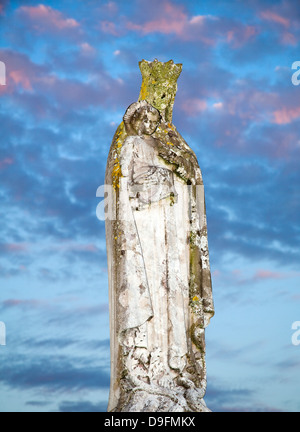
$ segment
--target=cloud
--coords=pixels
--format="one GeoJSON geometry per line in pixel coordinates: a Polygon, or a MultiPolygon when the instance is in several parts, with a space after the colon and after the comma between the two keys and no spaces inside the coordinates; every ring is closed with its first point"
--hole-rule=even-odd
{"type": "Polygon", "coordinates": [[[131,85],[127,86],[122,79],[112,77],[103,67],[101,60],[86,54],[87,45],[85,44],[83,49],[81,44],[76,50],[72,50],[66,60],[65,53],[50,51],[49,62],[41,65],[34,62],[26,55],[7,49],[0,49],[0,58],[7,64],[7,86],[3,87],[2,94],[11,97],[10,101],[14,102],[18,110],[23,109],[38,118],[54,117],[58,121],[60,116],[76,111],[95,107],[112,108],[116,103],[120,104],[123,100],[125,110],[135,96],[132,93],[131,85]],[[88,74],[85,79],[78,79],[78,73],[88,74]]]}
{"type": "Polygon", "coordinates": [[[81,51],[85,57],[88,56],[94,56],[96,53],[96,49],[87,42],[84,42],[79,45],[81,50],[81,51]]]}
{"type": "Polygon", "coordinates": [[[10,77],[16,86],[20,85],[22,86],[24,90],[32,90],[32,88],[30,80],[28,76],[21,71],[19,70],[14,70],[10,72],[9,77],[10,77]]]}
{"type": "Polygon", "coordinates": [[[1,0],[0,9],[0,15],[4,15],[5,14],[5,10],[8,5],[9,1],[10,0],[1,0]]]}
{"type": "Polygon", "coordinates": [[[289,45],[296,46],[298,45],[298,41],[297,37],[293,34],[289,32],[284,32],[282,36],[282,43],[285,45],[289,45]]]}
{"type": "MultiPolygon", "coordinates": [[[[267,162],[260,162],[256,159],[246,162],[241,160],[234,162],[232,154],[228,159],[225,152],[223,161],[218,157],[214,164],[210,162],[217,156],[215,150],[209,151],[208,145],[205,151],[210,163],[201,163],[206,189],[209,236],[212,260],[220,260],[220,250],[233,252],[237,255],[252,259],[264,259],[283,264],[287,262],[295,268],[299,255],[298,243],[299,239],[297,216],[300,210],[299,194],[296,185],[300,180],[296,160],[289,162],[282,160],[276,164],[276,168],[272,168],[267,162]]],[[[290,277],[289,272],[281,272],[283,276],[290,277]]]]}
{"type": "Polygon", "coordinates": [[[222,386],[218,386],[214,385],[208,385],[207,394],[206,392],[205,400],[208,407],[214,412],[232,411],[236,405],[239,406],[242,402],[249,406],[251,406],[252,401],[255,396],[255,391],[248,389],[239,389],[225,388],[222,386]]]}
{"type": "Polygon", "coordinates": [[[0,161],[0,170],[3,169],[8,166],[12,165],[14,163],[14,159],[12,158],[6,157],[8,158],[5,158],[1,160],[0,161]]]}
{"type": "Polygon", "coordinates": [[[165,0],[161,1],[155,0],[149,4],[144,0],[141,1],[129,19],[123,19],[118,23],[108,18],[100,23],[102,32],[117,37],[132,31],[146,36],[155,34],[165,36],[175,36],[177,40],[188,42],[200,42],[205,46],[214,47],[218,42],[222,42],[230,44],[235,47],[241,47],[257,36],[258,30],[255,26],[245,25],[238,21],[221,16],[207,14],[203,15],[190,13],[186,4],[180,4],[165,0]]]}
{"type": "Polygon", "coordinates": [[[27,403],[26,401],[26,406],[38,408],[41,408],[49,406],[51,402],[49,401],[50,402],[44,401],[28,401],[27,403]]]}
{"type": "Polygon", "coordinates": [[[185,100],[181,105],[181,108],[184,112],[186,114],[193,117],[198,116],[201,112],[206,110],[207,108],[207,102],[204,100],[199,99],[195,98],[185,100]]]}
{"type": "Polygon", "coordinates": [[[0,254],[12,254],[27,253],[28,251],[28,245],[26,244],[5,243],[4,243],[1,243],[0,246],[0,254]]]}
{"type": "Polygon", "coordinates": [[[16,299],[9,299],[0,303],[0,309],[1,311],[18,308],[16,309],[21,310],[27,311],[43,307],[48,307],[48,303],[39,300],[33,299],[28,300],[16,299]]]}
{"type": "Polygon", "coordinates": [[[71,252],[85,252],[94,253],[98,254],[100,251],[98,247],[97,247],[93,244],[78,244],[69,242],[65,242],[55,246],[51,246],[51,247],[54,251],[71,252]]]}
{"type": "Polygon", "coordinates": [[[287,28],[291,27],[290,26],[290,20],[278,14],[271,10],[265,10],[260,13],[260,17],[265,20],[273,22],[281,25],[287,28]]]}
{"type": "Polygon", "coordinates": [[[17,87],[21,87],[24,91],[31,91],[33,88],[33,83],[43,79],[43,78],[49,71],[47,67],[35,64],[24,54],[18,53],[9,49],[0,49],[0,55],[1,59],[5,62],[7,71],[7,85],[3,92],[9,94],[13,92],[17,87]]]}
{"type": "Polygon", "coordinates": [[[105,33],[115,36],[119,36],[120,34],[115,23],[110,21],[101,21],[100,26],[101,26],[101,30],[104,34],[105,33]]]}
{"type": "Polygon", "coordinates": [[[82,401],[74,402],[62,401],[59,406],[59,411],[62,412],[68,412],[66,413],[73,412],[77,413],[80,412],[84,412],[88,413],[93,412],[106,412],[107,410],[107,403],[101,402],[97,403],[93,403],[89,401],[82,401]]]}
{"type": "Polygon", "coordinates": [[[163,1],[157,17],[153,20],[151,20],[142,24],[137,24],[129,21],[127,24],[127,28],[130,30],[138,31],[144,34],[152,33],[156,32],[166,34],[175,34],[181,37],[185,34],[185,29],[188,24],[202,24],[204,17],[193,17],[189,22],[187,15],[183,10],[182,6],[175,5],[168,1],[163,1]]]}
{"type": "MultiPolygon", "coordinates": [[[[213,274],[214,279],[218,281],[218,283],[222,283],[226,285],[241,287],[243,285],[249,285],[254,286],[258,284],[258,283],[263,284],[270,280],[277,281],[275,280],[281,281],[287,279],[299,278],[300,273],[294,272],[277,272],[269,270],[257,270],[253,275],[249,275],[244,269],[236,269],[228,273],[219,270],[213,274]]],[[[239,353],[233,352],[233,355],[236,356],[239,353]]],[[[224,356],[224,352],[223,354],[217,353],[215,354],[224,356]]],[[[242,352],[246,351],[243,348],[242,352]]]]}
{"type": "Polygon", "coordinates": [[[267,9],[266,10],[262,4],[263,9],[259,10],[258,14],[260,18],[264,23],[265,27],[267,24],[267,30],[272,32],[277,35],[278,41],[281,45],[285,45],[296,46],[298,42],[299,38],[299,22],[297,14],[295,11],[297,8],[296,2],[295,4],[293,0],[289,1],[282,0],[284,1],[278,3],[267,9]]]}
{"type": "Polygon", "coordinates": [[[77,32],[74,34],[78,35],[78,31],[80,30],[80,23],[73,18],[66,17],[63,13],[50,7],[43,4],[36,6],[22,6],[18,8],[16,12],[19,16],[22,21],[27,23],[33,30],[40,34],[44,33],[63,32],[77,32]]]}
{"type": "Polygon", "coordinates": [[[24,340],[24,344],[27,348],[43,350],[50,349],[50,350],[57,349],[61,350],[70,348],[71,347],[80,347],[80,349],[94,351],[94,352],[98,351],[102,352],[106,350],[109,351],[110,347],[110,339],[100,340],[92,340],[94,339],[86,340],[82,340],[75,338],[65,337],[61,336],[58,338],[44,338],[40,339],[35,337],[24,340]]]}
{"type": "Polygon", "coordinates": [[[81,358],[70,358],[62,356],[57,356],[49,355],[36,358],[28,358],[24,362],[24,357],[20,357],[16,356],[8,362],[2,362],[0,366],[0,382],[12,388],[29,391],[31,389],[39,389],[40,391],[55,392],[74,392],[82,390],[96,390],[109,388],[110,382],[110,378],[109,373],[102,369],[100,365],[95,366],[88,360],[81,358]]]}
{"type": "Polygon", "coordinates": [[[274,114],[274,123],[281,125],[288,124],[300,118],[300,105],[299,107],[291,108],[284,107],[278,110],[274,111],[273,116],[274,114]]]}
{"type": "Polygon", "coordinates": [[[275,272],[267,270],[260,270],[254,275],[253,279],[255,280],[259,280],[276,279],[282,279],[288,276],[284,274],[279,272],[275,272]]]}
{"type": "Polygon", "coordinates": [[[93,318],[99,318],[104,315],[107,316],[109,311],[108,304],[98,304],[96,305],[91,305],[83,306],[67,310],[59,311],[56,314],[54,310],[52,315],[48,317],[47,321],[48,325],[57,325],[59,326],[63,324],[73,326],[75,322],[76,324],[80,322],[82,327],[87,321],[93,318]]]}
{"type": "MultiPolygon", "coordinates": [[[[96,189],[103,182],[106,160],[114,131],[128,105],[137,98],[141,79],[137,64],[147,52],[147,59],[175,60],[184,64],[175,106],[175,124],[197,155],[203,172],[206,190],[211,261],[219,270],[218,284],[233,290],[236,303],[243,301],[244,284],[252,285],[257,293],[271,286],[292,285],[299,266],[300,157],[299,128],[299,95],[291,80],[290,58],[296,60],[299,37],[299,9],[293,1],[267,2],[251,1],[247,7],[237,2],[210,5],[204,9],[192,2],[162,0],[100,3],[92,0],[87,8],[85,2],[71,2],[54,7],[25,1],[17,10],[13,6],[0,16],[4,47],[0,51],[0,59],[7,64],[7,87],[1,87],[1,145],[0,172],[1,224],[0,265],[1,285],[12,287],[0,305],[2,316],[32,323],[11,333],[16,335],[20,357],[9,356],[0,365],[0,381],[8,386],[5,391],[18,391],[28,402],[27,408],[38,406],[38,395],[53,392],[57,409],[64,412],[105,410],[100,392],[107,394],[109,386],[109,358],[107,286],[104,225],[97,220],[95,212],[99,200],[95,196],[96,189]],[[227,261],[228,257],[251,264],[251,269],[236,265],[238,272],[232,273],[227,261]],[[89,398],[86,391],[99,391],[99,397],[89,398]],[[101,355],[106,366],[92,362],[101,355]],[[96,339],[100,327],[103,340],[96,339]],[[78,298],[72,301],[70,293],[78,298]],[[27,290],[24,300],[24,283],[27,290]]],[[[274,410],[258,402],[258,390],[214,384],[207,394],[208,406],[217,411],[274,410]]],[[[239,349],[233,349],[229,354],[220,349],[215,359],[227,359],[249,377],[239,349]]],[[[282,362],[277,366],[279,371],[298,366],[282,362]]],[[[53,409],[53,402],[47,399],[45,408],[53,409]]],[[[262,297],[258,293],[255,302],[260,303],[262,297]]]]}

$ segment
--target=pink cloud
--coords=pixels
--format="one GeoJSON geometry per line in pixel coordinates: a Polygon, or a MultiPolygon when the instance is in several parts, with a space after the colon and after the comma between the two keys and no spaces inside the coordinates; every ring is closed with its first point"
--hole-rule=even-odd
{"type": "Polygon", "coordinates": [[[57,250],[65,252],[83,252],[98,253],[99,251],[99,249],[93,244],[81,244],[69,243],[67,242],[65,243],[54,247],[55,250],[57,250]]]}
{"type": "Polygon", "coordinates": [[[273,123],[275,123],[281,125],[288,124],[297,119],[300,118],[300,107],[290,108],[284,107],[284,108],[274,111],[273,114],[274,118],[273,123]]]}
{"type": "Polygon", "coordinates": [[[260,270],[254,275],[254,279],[257,280],[277,279],[281,279],[287,276],[283,274],[278,272],[274,272],[266,270],[260,270]]]}
{"type": "Polygon", "coordinates": [[[135,31],[145,35],[153,33],[160,33],[166,35],[175,35],[183,41],[200,41],[206,45],[214,45],[219,41],[223,41],[233,44],[234,47],[239,47],[247,42],[258,34],[258,29],[253,26],[245,25],[233,20],[209,15],[190,15],[183,5],[176,5],[167,0],[162,0],[159,6],[148,20],[139,19],[139,17],[134,18],[126,23],[127,30],[135,31]]]}
{"type": "Polygon", "coordinates": [[[90,44],[86,42],[81,44],[80,43],[80,48],[82,53],[86,56],[91,56],[95,54],[96,52],[95,48],[90,45],[90,44]]]}
{"type": "Polygon", "coordinates": [[[190,116],[195,116],[204,111],[207,109],[207,102],[204,100],[196,98],[191,98],[186,100],[181,104],[181,108],[184,112],[190,116]]]}
{"type": "Polygon", "coordinates": [[[104,21],[101,21],[100,25],[101,29],[104,33],[110,34],[114,36],[119,36],[119,32],[118,31],[115,23],[110,21],[106,21],[108,20],[104,21]]]}
{"type": "Polygon", "coordinates": [[[6,158],[2,160],[0,160],[0,169],[2,169],[13,164],[14,162],[15,161],[11,158],[6,158]]]}
{"type": "Polygon", "coordinates": [[[115,2],[111,1],[109,1],[109,2],[103,5],[103,8],[108,12],[114,14],[118,12],[118,6],[115,2]]]}
{"type": "Polygon", "coordinates": [[[40,80],[44,77],[48,75],[49,71],[46,67],[34,64],[26,55],[15,52],[10,50],[0,49],[0,58],[4,61],[7,66],[7,84],[5,87],[5,93],[13,93],[17,87],[21,87],[24,91],[32,91],[36,82],[40,80]]]}
{"type": "MultiPolygon", "coordinates": [[[[0,57],[7,65],[7,86],[0,86],[0,90],[4,89],[3,93],[19,96],[20,90],[26,92],[30,92],[30,98],[23,97],[18,99],[18,103],[24,104],[25,108],[30,110],[34,115],[39,117],[50,114],[50,105],[47,101],[51,101],[51,108],[53,104],[54,99],[61,110],[84,108],[91,106],[101,106],[107,103],[108,99],[117,97],[128,97],[126,88],[123,83],[113,78],[107,73],[99,69],[95,72],[92,68],[93,75],[93,79],[88,82],[83,82],[73,78],[62,78],[57,75],[47,66],[35,64],[25,55],[10,50],[0,49],[0,57]]],[[[86,43],[80,45],[81,51],[80,53],[83,59],[93,55],[93,47],[86,43]]]]}
{"type": "Polygon", "coordinates": [[[88,244],[84,245],[74,245],[71,249],[75,251],[83,252],[98,253],[99,251],[99,250],[95,245],[91,244],[88,244]]]}
{"type": "Polygon", "coordinates": [[[278,34],[279,40],[282,45],[286,45],[297,46],[299,38],[298,36],[299,24],[296,18],[296,16],[293,10],[287,2],[283,1],[282,4],[272,10],[266,10],[260,13],[260,17],[266,21],[276,26],[276,30],[278,34]]]}
{"type": "Polygon", "coordinates": [[[217,109],[218,110],[222,109],[224,106],[223,102],[217,102],[213,104],[213,108],[217,109]]]}
{"type": "Polygon", "coordinates": [[[299,273],[284,273],[272,271],[264,269],[261,269],[256,272],[253,276],[245,276],[242,271],[238,270],[234,270],[231,274],[233,279],[236,283],[244,285],[245,284],[250,284],[262,282],[265,282],[269,280],[281,280],[290,278],[299,277],[299,273]]]}
{"type": "Polygon", "coordinates": [[[61,31],[78,30],[80,26],[79,22],[72,18],[68,18],[64,16],[61,12],[50,7],[42,4],[36,6],[21,6],[17,11],[23,20],[27,20],[32,25],[33,29],[41,33],[49,31],[61,31]]]}
{"type": "Polygon", "coordinates": [[[8,5],[9,1],[10,0],[0,0],[1,1],[0,8],[0,15],[4,15],[6,6],[8,5]]]}
{"type": "Polygon", "coordinates": [[[239,26],[235,24],[234,23],[233,27],[228,30],[226,34],[226,41],[234,48],[238,48],[244,45],[256,36],[257,36],[259,32],[257,28],[254,26],[239,26]]]}
{"type": "Polygon", "coordinates": [[[155,33],[159,33],[167,35],[174,34],[186,41],[193,40],[199,40],[206,44],[211,45],[215,43],[215,39],[209,36],[209,30],[213,30],[208,28],[210,23],[214,21],[218,21],[218,18],[207,15],[203,15],[189,16],[182,5],[175,5],[166,0],[161,2],[160,7],[153,18],[145,22],[135,21],[128,21],[125,27],[129,30],[136,31],[144,35],[155,33]]]}
{"type": "Polygon", "coordinates": [[[42,306],[46,303],[38,300],[28,300],[14,299],[10,299],[5,301],[1,304],[6,308],[17,308],[15,307],[22,308],[34,308],[42,306]]]}
{"type": "Polygon", "coordinates": [[[13,83],[17,85],[21,85],[23,88],[24,89],[29,91],[32,90],[32,87],[29,76],[27,75],[25,71],[19,70],[14,70],[10,72],[9,71],[9,76],[13,82],[13,83]]]}
{"type": "Polygon", "coordinates": [[[270,10],[265,10],[260,13],[261,18],[265,19],[265,20],[273,22],[279,24],[283,25],[283,26],[288,28],[290,25],[290,20],[270,10]]]}
{"type": "MultiPolygon", "coordinates": [[[[182,7],[176,6],[167,1],[162,4],[162,13],[159,14],[160,16],[153,20],[147,22],[143,24],[135,24],[129,21],[127,24],[128,29],[141,31],[143,34],[147,34],[155,32],[166,34],[174,33],[180,36],[184,35],[184,31],[187,24],[188,20],[187,14],[183,12],[182,7]]],[[[196,23],[195,18],[193,23],[196,23]]]]}
{"type": "Polygon", "coordinates": [[[18,244],[13,243],[9,244],[4,244],[3,246],[5,251],[9,253],[22,253],[28,251],[28,246],[25,244],[18,243],[20,244],[18,244]]]}
{"type": "Polygon", "coordinates": [[[282,36],[282,43],[286,45],[291,45],[295,46],[299,43],[298,42],[296,38],[292,33],[288,32],[284,32],[282,36]]]}

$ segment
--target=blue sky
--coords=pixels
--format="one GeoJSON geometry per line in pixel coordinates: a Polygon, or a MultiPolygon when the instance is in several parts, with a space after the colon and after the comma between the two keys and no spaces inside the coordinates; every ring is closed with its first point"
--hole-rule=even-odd
{"type": "Polygon", "coordinates": [[[0,320],[7,325],[7,346],[0,346],[0,411],[106,411],[109,387],[109,336],[108,291],[104,224],[96,219],[97,189],[103,183],[107,156],[113,135],[126,109],[138,97],[141,79],[138,63],[141,59],[182,62],[183,66],[174,111],[174,123],[197,155],[205,180],[210,248],[216,315],[207,331],[208,405],[213,411],[300,411],[300,347],[292,344],[292,323],[300,320],[299,263],[299,239],[300,87],[292,84],[292,64],[300,59],[300,10],[298,1],[198,1],[166,0],[100,1],[94,0],[34,1],[0,0],[0,60],[6,64],[6,86],[0,86],[0,198],[0,320]]]}

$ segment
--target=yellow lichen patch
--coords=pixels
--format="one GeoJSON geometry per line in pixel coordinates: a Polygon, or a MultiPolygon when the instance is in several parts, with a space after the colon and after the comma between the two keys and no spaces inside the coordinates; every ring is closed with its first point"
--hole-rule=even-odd
{"type": "Polygon", "coordinates": [[[144,80],[143,80],[141,88],[140,98],[143,100],[146,100],[147,98],[148,93],[147,86],[144,80]]]}
{"type": "Polygon", "coordinates": [[[194,302],[199,301],[199,297],[198,296],[194,296],[193,299],[194,302]]]}
{"type": "Polygon", "coordinates": [[[116,133],[115,138],[115,145],[114,143],[116,153],[114,165],[112,172],[112,183],[115,190],[120,187],[119,181],[122,175],[120,162],[119,159],[121,151],[122,146],[126,137],[126,134],[124,122],[122,122],[119,127],[116,133]]]}
{"type": "Polygon", "coordinates": [[[143,80],[139,100],[145,100],[155,108],[159,110],[164,120],[171,123],[172,121],[172,109],[177,89],[177,81],[182,69],[182,64],[176,64],[172,61],[165,63],[159,62],[156,60],[149,62],[144,60],[139,63],[143,80]],[[165,98],[167,92],[168,97],[165,98]]]}
{"type": "Polygon", "coordinates": [[[171,123],[168,123],[168,127],[174,131],[174,128],[171,123]]]}
{"type": "Polygon", "coordinates": [[[119,176],[121,173],[121,167],[119,161],[120,160],[116,160],[116,162],[113,169],[112,174],[113,177],[119,176]]]}
{"type": "Polygon", "coordinates": [[[174,146],[174,144],[170,142],[167,142],[167,145],[174,146]]]}

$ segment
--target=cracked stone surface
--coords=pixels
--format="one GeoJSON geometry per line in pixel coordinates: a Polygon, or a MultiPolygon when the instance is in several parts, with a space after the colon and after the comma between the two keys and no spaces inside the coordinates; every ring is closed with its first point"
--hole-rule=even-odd
{"type": "Polygon", "coordinates": [[[214,314],[208,244],[204,191],[201,171],[195,154],[181,136],[172,122],[172,115],[177,86],[177,81],[183,66],[170,61],[166,63],[143,61],[139,63],[143,79],[139,100],[128,108],[114,136],[107,163],[106,184],[111,187],[111,212],[114,216],[106,220],[106,227],[109,285],[111,341],[111,385],[108,412],[209,412],[204,401],[206,389],[205,330],[214,314]]]}

